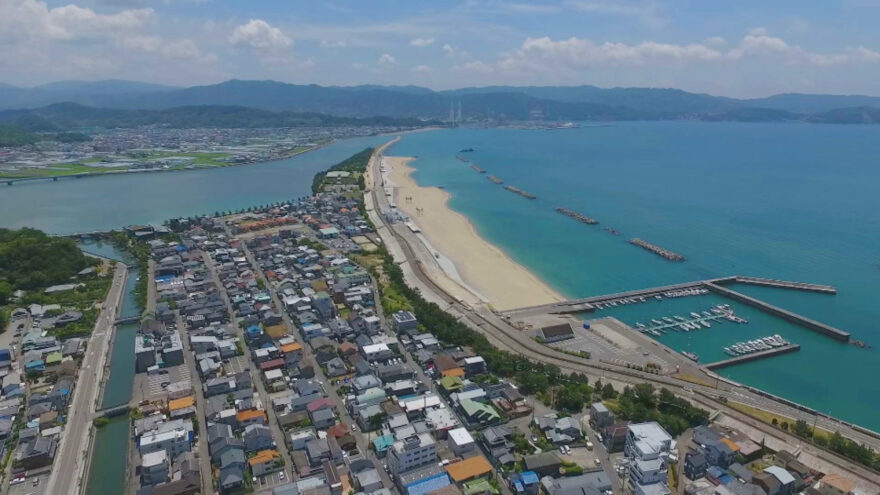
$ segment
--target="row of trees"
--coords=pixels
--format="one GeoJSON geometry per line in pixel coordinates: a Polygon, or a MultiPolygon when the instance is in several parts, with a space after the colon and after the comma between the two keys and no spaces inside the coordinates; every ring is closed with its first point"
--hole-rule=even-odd
{"type": "Polygon", "coordinates": [[[810,440],[821,447],[828,449],[863,465],[878,471],[880,471],[880,456],[870,448],[844,437],[837,431],[832,436],[823,435],[816,435],[813,427],[804,419],[798,419],[795,423],[790,425],[786,421],[779,424],[778,420],[774,417],[772,424],[779,427],[784,430],[789,430],[796,435],[805,439],[810,440]]]}
{"type": "Polygon", "coordinates": [[[630,387],[625,387],[617,400],[616,413],[619,418],[634,422],[657,421],[673,436],[677,436],[688,428],[708,423],[708,412],[694,406],[686,400],[675,396],[672,392],[664,388],[657,392],[651,383],[643,383],[630,387]]]}
{"type": "MultiPolygon", "coordinates": [[[[367,148],[362,151],[331,167],[325,171],[320,172],[313,177],[312,192],[316,194],[322,190],[323,182],[326,176],[327,172],[336,171],[344,171],[352,173],[363,174],[373,153],[373,148],[367,148]]],[[[365,187],[362,174],[359,179],[359,186],[362,191],[365,187]]]]}

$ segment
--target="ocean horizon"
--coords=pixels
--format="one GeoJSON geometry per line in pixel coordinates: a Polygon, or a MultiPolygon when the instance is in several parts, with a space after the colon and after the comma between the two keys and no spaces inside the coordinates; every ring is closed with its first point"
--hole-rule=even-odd
{"type": "MultiPolygon", "coordinates": [[[[873,290],[880,286],[880,258],[874,249],[880,239],[880,201],[872,191],[880,178],[874,159],[880,152],[880,129],[864,126],[674,122],[635,122],[585,126],[568,130],[449,129],[405,135],[387,154],[415,156],[413,178],[422,186],[440,186],[450,193],[449,207],[468,217],[480,235],[567,297],[581,297],[732,275],[765,277],[835,285],[839,292],[835,296],[739,285],[737,290],[841,329],[870,344],[878,344],[880,313],[873,290]],[[626,242],[636,236],[688,257],[685,262],[673,263],[626,242]],[[583,225],[553,210],[561,205],[599,220],[599,225],[583,225]],[[525,199],[487,180],[489,174],[538,197],[534,200],[525,199]],[[460,150],[473,148],[461,155],[487,171],[483,175],[455,157],[460,150]],[[605,227],[620,231],[620,236],[606,232],[605,227]]],[[[654,318],[705,310],[717,303],[728,303],[751,322],[747,325],[720,324],[698,332],[668,334],[657,339],[674,349],[695,351],[704,363],[724,359],[723,346],[776,333],[801,346],[802,351],[723,369],[721,375],[875,430],[880,430],[880,384],[859,379],[866,371],[880,366],[878,352],[841,343],[752,308],[713,295],[605,309],[583,318],[614,316],[631,325],[654,318]]]]}

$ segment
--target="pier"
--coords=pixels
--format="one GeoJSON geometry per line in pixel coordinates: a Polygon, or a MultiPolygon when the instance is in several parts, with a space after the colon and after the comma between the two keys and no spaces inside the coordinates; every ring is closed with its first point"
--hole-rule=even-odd
{"type": "MultiPolygon", "coordinates": [[[[709,282],[705,284],[706,288],[718,294],[740,302],[757,308],[786,320],[835,339],[842,342],[849,342],[850,338],[849,333],[770,304],[760,300],[722,286],[716,283],[709,282]]],[[[810,290],[799,284],[798,290],[810,290]]],[[[826,292],[818,288],[815,291],[822,292],[826,292]]]]}
{"type": "Polygon", "coordinates": [[[712,371],[743,363],[749,362],[774,356],[799,351],[801,346],[795,343],[784,346],[734,357],[720,361],[703,365],[706,368],[712,371]]]}
{"type": "Polygon", "coordinates": [[[836,288],[832,286],[826,285],[787,281],[778,280],[753,277],[743,277],[737,276],[733,282],[752,285],[799,290],[832,294],[837,294],[836,288]]]}

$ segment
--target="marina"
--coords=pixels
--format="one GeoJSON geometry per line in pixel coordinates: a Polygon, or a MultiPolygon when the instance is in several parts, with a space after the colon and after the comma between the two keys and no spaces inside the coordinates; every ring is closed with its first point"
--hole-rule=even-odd
{"type": "Polygon", "coordinates": [[[575,211],[562,207],[558,207],[554,210],[573,219],[585,224],[594,225],[599,223],[599,221],[590,217],[584,215],[575,211]]]}
{"type": "Polygon", "coordinates": [[[749,323],[748,321],[736,315],[729,305],[717,305],[709,310],[700,312],[691,312],[689,317],[677,316],[667,316],[651,319],[649,324],[637,322],[634,329],[640,332],[659,337],[670,331],[688,332],[711,328],[713,323],[722,323],[726,321],[741,324],[749,323]]]}
{"type": "Polygon", "coordinates": [[[686,260],[685,256],[668,250],[644,240],[637,238],[629,239],[629,243],[637,246],[649,251],[670,261],[684,261],[686,260]]]}
{"type": "Polygon", "coordinates": [[[528,199],[532,199],[532,200],[537,198],[536,196],[530,193],[524,191],[518,188],[513,186],[507,185],[505,189],[523,197],[528,199]]]}

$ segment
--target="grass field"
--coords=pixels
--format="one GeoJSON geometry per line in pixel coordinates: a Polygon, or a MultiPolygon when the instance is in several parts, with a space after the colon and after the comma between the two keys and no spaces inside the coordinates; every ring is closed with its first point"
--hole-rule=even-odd
{"type": "MultiPolygon", "coordinates": [[[[789,432],[795,423],[796,419],[766,411],[740,403],[730,401],[726,404],[732,408],[755,418],[761,421],[772,425],[775,418],[777,426],[786,423],[789,425],[789,432]]],[[[814,428],[814,437],[824,437],[829,440],[833,433],[820,428],[814,428]]]]}

